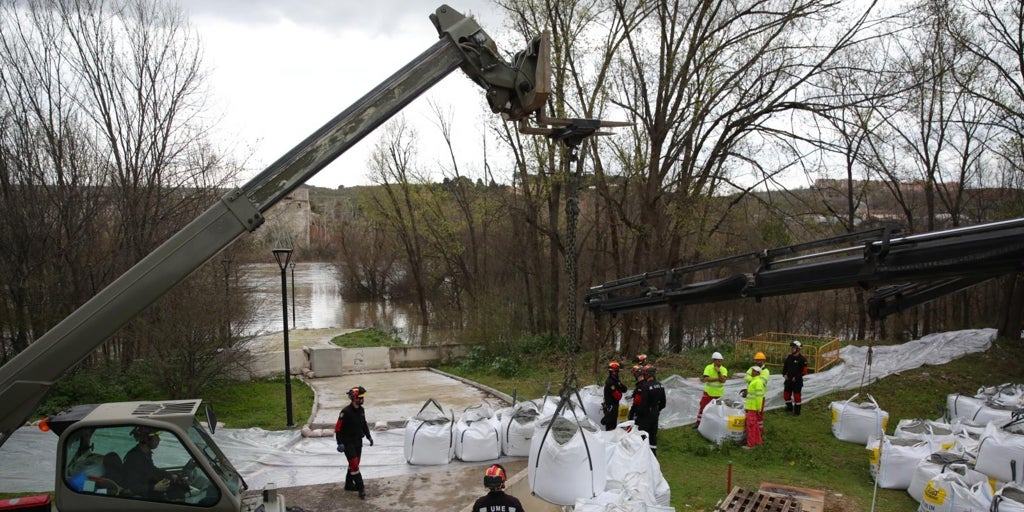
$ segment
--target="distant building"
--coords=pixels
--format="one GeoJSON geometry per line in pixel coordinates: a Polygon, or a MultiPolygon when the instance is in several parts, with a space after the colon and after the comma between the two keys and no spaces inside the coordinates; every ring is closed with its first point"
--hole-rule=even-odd
{"type": "Polygon", "coordinates": [[[256,235],[273,246],[296,248],[308,248],[310,243],[310,235],[311,215],[308,186],[302,185],[283,198],[265,213],[265,224],[256,231],[256,235]]]}

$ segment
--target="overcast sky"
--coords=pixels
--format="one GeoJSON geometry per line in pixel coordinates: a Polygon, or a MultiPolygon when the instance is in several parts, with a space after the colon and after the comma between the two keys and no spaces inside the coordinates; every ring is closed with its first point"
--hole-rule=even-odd
{"type": "MultiPolygon", "coordinates": [[[[244,180],[253,176],[436,42],[438,34],[428,18],[443,2],[419,0],[377,0],[363,3],[346,0],[178,0],[200,37],[212,92],[213,107],[222,114],[216,134],[222,143],[233,144],[241,155],[250,147],[254,152],[244,180]]],[[[483,99],[482,90],[457,70],[403,111],[406,118],[417,129],[426,148],[439,147],[444,141],[433,130],[427,102],[429,98],[453,110],[458,157],[466,164],[482,161],[483,150],[479,142],[484,117],[491,115],[483,99]]],[[[309,184],[331,187],[367,184],[366,160],[382,129],[377,130],[310,180],[309,184]]],[[[520,42],[507,40],[497,10],[486,0],[461,0],[451,6],[464,14],[471,12],[507,55],[520,42]]],[[[420,163],[426,165],[444,157],[427,149],[419,154],[420,163]]]]}

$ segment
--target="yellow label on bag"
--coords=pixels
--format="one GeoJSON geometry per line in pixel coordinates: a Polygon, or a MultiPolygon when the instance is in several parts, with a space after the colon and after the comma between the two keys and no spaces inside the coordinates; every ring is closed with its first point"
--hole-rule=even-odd
{"type": "Polygon", "coordinates": [[[944,503],[947,493],[945,489],[935,486],[934,481],[929,481],[923,493],[923,499],[927,502],[936,505],[941,505],[944,503]]]}
{"type": "Polygon", "coordinates": [[[869,462],[873,465],[878,465],[879,461],[879,448],[875,447],[870,449],[869,450],[869,462]]]}
{"type": "Polygon", "coordinates": [[[834,408],[831,409],[832,423],[837,423],[839,419],[839,413],[838,409],[834,408]]]}
{"type": "Polygon", "coordinates": [[[727,429],[734,431],[745,431],[745,423],[746,419],[745,415],[729,415],[727,418],[727,429]]]}

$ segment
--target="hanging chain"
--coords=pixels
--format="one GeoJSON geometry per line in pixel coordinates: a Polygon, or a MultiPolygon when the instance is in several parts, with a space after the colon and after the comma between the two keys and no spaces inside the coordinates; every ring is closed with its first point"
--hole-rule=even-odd
{"type": "Polygon", "coordinates": [[[578,272],[576,253],[576,239],[577,223],[580,210],[579,205],[577,176],[570,174],[568,185],[569,189],[566,205],[566,243],[565,262],[568,275],[567,292],[568,297],[567,312],[567,331],[565,375],[564,387],[572,386],[578,389],[577,366],[577,357],[580,345],[577,327],[577,309],[576,305],[578,272]]]}

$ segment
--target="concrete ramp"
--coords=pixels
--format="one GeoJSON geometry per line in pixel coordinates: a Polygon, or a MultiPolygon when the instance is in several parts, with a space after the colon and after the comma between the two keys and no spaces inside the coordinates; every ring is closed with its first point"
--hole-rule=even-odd
{"type": "Polygon", "coordinates": [[[395,370],[344,375],[338,377],[316,378],[307,381],[316,393],[314,408],[309,423],[312,428],[333,428],[341,409],[350,403],[346,393],[351,387],[362,386],[367,389],[365,404],[367,420],[371,427],[375,424],[385,424],[392,428],[402,427],[408,419],[416,415],[427,400],[434,399],[447,411],[454,410],[456,420],[460,417],[464,409],[486,401],[496,409],[511,405],[509,396],[479,385],[473,385],[439,371],[427,369],[395,370]]]}

